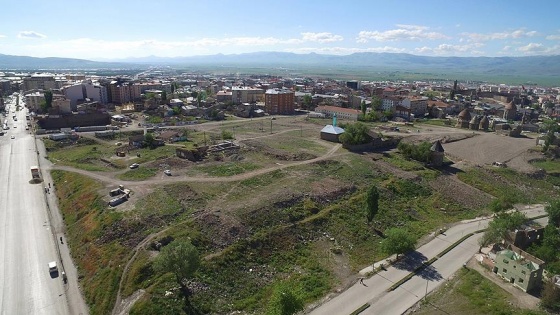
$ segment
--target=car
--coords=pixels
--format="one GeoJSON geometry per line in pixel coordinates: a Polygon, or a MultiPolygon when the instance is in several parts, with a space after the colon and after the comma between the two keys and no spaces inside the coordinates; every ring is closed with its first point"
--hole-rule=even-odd
{"type": "Polygon", "coordinates": [[[57,273],[58,271],[58,269],[56,261],[53,261],[48,263],[49,273],[57,273]]]}
{"type": "Polygon", "coordinates": [[[169,170],[165,170],[164,173],[166,175],[171,176],[171,171],[169,170]]]}
{"type": "Polygon", "coordinates": [[[13,135],[12,134],[11,139],[15,139],[15,136],[13,135]]]}
{"type": "Polygon", "coordinates": [[[140,165],[138,163],[134,163],[130,165],[129,168],[131,169],[135,169],[139,167],[140,165]]]}
{"type": "Polygon", "coordinates": [[[17,128],[17,125],[14,125],[13,128],[17,128]]]}

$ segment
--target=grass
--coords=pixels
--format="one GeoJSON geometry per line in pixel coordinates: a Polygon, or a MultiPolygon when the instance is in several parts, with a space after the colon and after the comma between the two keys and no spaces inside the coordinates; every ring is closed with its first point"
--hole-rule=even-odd
{"type": "Polygon", "coordinates": [[[552,174],[560,174],[560,161],[556,160],[548,159],[544,160],[538,160],[531,163],[537,168],[544,169],[547,173],[552,174]]]}
{"type": "Polygon", "coordinates": [[[428,296],[427,303],[422,303],[421,308],[413,313],[414,315],[435,314],[474,315],[492,315],[496,314],[525,315],[543,315],[547,313],[536,310],[526,310],[520,309],[510,303],[514,298],[507,292],[481,275],[477,272],[473,270],[460,270],[456,276],[451,280],[447,282],[435,292],[428,296]]]}
{"type": "Polygon", "coordinates": [[[213,166],[202,166],[196,167],[197,170],[207,174],[210,176],[224,177],[236,175],[244,173],[258,169],[259,167],[258,165],[248,162],[228,162],[213,166]]]}

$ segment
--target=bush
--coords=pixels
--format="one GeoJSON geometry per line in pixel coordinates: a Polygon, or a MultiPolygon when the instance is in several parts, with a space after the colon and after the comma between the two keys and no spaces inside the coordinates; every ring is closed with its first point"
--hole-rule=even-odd
{"type": "Polygon", "coordinates": [[[356,145],[365,144],[371,141],[371,136],[368,135],[369,129],[363,123],[357,122],[357,123],[346,125],[345,132],[341,134],[339,138],[342,143],[346,145],[356,145]]]}
{"type": "Polygon", "coordinates": [[[400,153],[404,155],[407,158],[427,163],[430,161],[430,156],[431,150],[430,152],[431,144],[428,142],[422,142],[421,144],[417,145],[401,142],[400,142],[397,147],[400,153]]]}

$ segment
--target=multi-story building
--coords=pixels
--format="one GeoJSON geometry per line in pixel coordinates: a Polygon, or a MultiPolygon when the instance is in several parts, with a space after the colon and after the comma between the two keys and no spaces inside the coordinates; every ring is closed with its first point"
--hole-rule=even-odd
{"type": "Polygon", "coordinates": [[[101,85],[96,84],[92,84],[91,82],[89,83],[84,84],[86,98],[104,105],[108,103],[108,98],[107,91],[106,87],[101,85]]]}
{"type": "Polygon", "coordinates": [[[402,100],[402,101],[401,105],[406,108],[410,109],[410,113],[416,118],[423,118],[427,111],[427,107],[428,99],[427,97],[407,97],[402,100]]]}
{"type": "Polygon", "coordinates": [[[294,114],[294,92],[290,90],[284,89],[268,89],[265,94],[265,108],[268,114],[294,114]]]}
{"type": "Polygon", "coordinates": [[[321,113],[328,117],[332,117],[336,114],[338,119],[357,121],[361,111],[359,110],[347,108],[332,106],[316,106],[315,112],[321,113]]]}
{"type": "Polygon", "coordinates": [[[113,104],[123,104],[127,103],[131,101],[130,89],[128,85],[129,84],[118,84],[118,82],[117,81],[113,81],[109,86],[109,92],[111,95],[111,99],[113,104]]]}
{"type": "Polygon", "coordinates": [[[25,102],[30,111],[36,111],[40,108],[41,102],[45,100],[45,98],[43,92],[36,91],[31,93],[25,94],[25,102]]]}
{"type": "Polygon", "coordinates": [[[45,90],[49,89],[53,89],[57,88],[56,82],[54,76],[50,75],[43,74],[31,75],[33,76],[23,78],[23,91],[29,91],[35,89],[45,90]]]}
{"type": "Polygon", "coordinates": [[[71,100],[68,99],[64,97],[53,97],[52,106],[54,108],[58,108],[58,111],[62,114],[69,114],[72,112],[71,105],[71,100]]]}
{"type": "Polygon", "coordinates": [[[233,104],[252,103],[262,102],[264,98],[265,92],[261,89],[250,87],[233,87],[231,91],[232,99],[233,104]]]}
{"type": "Polygon", "coordinates": [[[393,112],[397,106],[402,106],[403,101],[404,97],[394,96],[386,96],[382,98],[381,110],[385,111],[389,111],[393,112]]]}
{"type": "Polygon", "coordinates": [[[63,92],[65,96],[70,102],[71,106],[75,107],[78,101],[79,100],[83,100],[85,99],[84,92],[84,86],[81,84],[75,84],[63,88],[63,92]]]}
{"type": "Polygon", "coordinates": [[[495,263],[493,271],[514,285],[526,292],[535,290],[539,287],[542,280],[542,276],[544,261],[541,260],[520,249],[513,245],[509,245],[507,249],[500,251],[496,256],[495,263]]]}

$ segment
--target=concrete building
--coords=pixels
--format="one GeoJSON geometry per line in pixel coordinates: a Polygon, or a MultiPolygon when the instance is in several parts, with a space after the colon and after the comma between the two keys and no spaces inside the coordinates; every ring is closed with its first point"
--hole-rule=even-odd
{"type": "Polygon", "coordinates": [[[542,276],[544,261],[541,260],[527,253],[513,245],[509,245],[507,249],[501,251],[496,255],[495,264],[493,271],[517,287],[526,292],[534,291],[539,288],[542,280],[542,276]]]}
{"type": "Polygon", "coordinates": [[[85,99],[84,86],[81,84],[75,84],[63,88],[63,92],[65,96],[70,102],[71,106],[75,107],[78,102],[79,99],[80,101],[85,99]]]}
{"type": "Polygon", "coordinates": [[[294,114],[294,92],[290,90],[284,89],[268,89],[265,94],[265,108],[268,114],[294,114]]]}
{"type": "Polygon", "coordinates": [[[407,97],[402,100],[402,106],[407,108],[411,110],[410,111],[411,115],[414,115],[414,118],[423,118],[427,111],[428,99],[427,97],[407,97]]]}
{"type": "Polygon", "coordinates": [[[250,87],[232,87],[231,94],[231,99],[233,104],[252,103],[262,102],[265,97],[265,93],[263,89],[261,89],[250,87]]]}
{"type": "Polygon", "coordinates": [[[53,108],[58,109],[59,113],[64,114],[69,114],[72,112],[71,105],[71,100],[68,99],[64,97],[54,97],[53,99],[52,106],[53,108]]]}
{"type": "Polygon", "coordinates": [[[53,75],[41,74],[38,74],[23,78],[23,90],[28,91],[36,89],[44,90],[57,88],[55,79],[53,75]]]}
{"type": "Polygon", "coordinates": [[[315,112],[321,113],[328,117],[332,117],[336,114],[337,118],[339,119],[343,119],[348,120],[357,121],[358,117],[361,113],[361,111],[354,109],[345,108],[333,106],[320,106],[316,107],[315,112]]]}
{"type": "Polygon", "coordinates": [[[104,105],[108,103],[107,87],[98,84],[94,84],[90,82],[84,84],[85,90],[85,96],[92,101],[94,101],[99,102],[99,103],[104,105]]]}
{"type": "Polygon", "coordinates": [[[37,91],[26,94],[25,95],[25,102],[30,111],[36,111],[40,108],[41,102],[45,100],[45,98],[43,92],[42,92],[37,91]]]}
{"type": "Polygon", "coordinates": [[[112,103],[115,104],[122,104],[127,103],[131,101],[130,89],[128,85],[129,84],[118,84],[118,82],[117,81],[113,81],[109,86],[109,92],[111,96],[112,103]]]}

